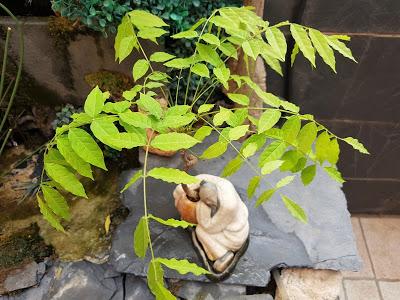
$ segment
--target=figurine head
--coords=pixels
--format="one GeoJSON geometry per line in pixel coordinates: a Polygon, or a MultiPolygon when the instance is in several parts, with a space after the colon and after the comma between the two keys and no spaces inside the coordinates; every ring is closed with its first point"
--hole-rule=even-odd
{"type": "Polygon", "coordinates": [[[217,187],[214,183],[208,182],[203,180],[200,184],[199,193],[199,195],[200,201],[204,202],[207,206],[212,207],[217,207],[218,205],[218,192],[217,187]]]}

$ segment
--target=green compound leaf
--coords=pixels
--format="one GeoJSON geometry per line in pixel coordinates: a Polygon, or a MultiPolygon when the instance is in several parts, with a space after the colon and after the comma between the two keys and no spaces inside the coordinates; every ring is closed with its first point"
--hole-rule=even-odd
{"type": "Polygon", "coordinates": [[[84,109],[85,113],[91,117],[95,117],[102,112],[105,100],[102,92],[97,85],[89,94],[86,99],[84,106],[84,109]]]}
{"type": "Polygon", "coordinates": [[[54,228],[58,231],[64,232],[65,234],[65,231],[63,227],[60,223],[58,219],[52,212],[50,209],[42,199],[37,195],[38,204],[40,209],[41,214],[42,214],[44,219],[54,228]]]}
{"type": "Polygon", "coordinates": [[[234,158],[235,159],[230,160],[226,166],[224,168],[221,174],[221,177],[228,177],[232,175],[238,171],[241,167],[243,165],[244,161],[240,155],[239,155],[234,158]]]}
{"type": "Polygon", "coordinates": [[[364,147],[365,146],[356,139],[351,137],[347,137],[343,139],[347,144],[351,145],[354,149],[359,151],[361,153],[366,154],[370,154],[368,150],[364,147]]]}
{"type": "Polygon", "coordinates": [[[200,141],[189,135],[182,133],[171,132],[171,133],[160,134],[155,137],[151,142],[151,146],[158,149],[168,151],[176,151],[182,149],[188,149],[200,142],[200,141]]]}
{"type": "Polygon", "coordinates": [[[277,182],[276,187],[278,189],[283,187],[289,184],[294,180],[295,176],[287,176],[283,178],[277,182]]]}
{"type": "Polygon", "coordinates": [[[137,102],[138,107],[143,110],[154,116],[158,119],[160,119],[163,113],[162,107],[161,106],[159,102],[150,96],[142,93],[141,92],[139,100],[137,102]]]}
{"type": "Polygon", "coordinates": [[[354,61],[355,62],[357,62],[353,56],[351,50],[342,42],[337,38],[334,36],[325,36],[330,46],[344,56],[354,61]]]}
{"type": "Polygon", "coordinates": [[[149,264],[147,275],[147,279],[148,285],[151,291],[155,296],[157,300],[174,300],[176,299],[171,293],[168,289],[165,288],[164,283],[164,272],[161,266],[161,263],[156,260],[151,260],[149,264]]]}
{"type": "Polygon", "coordinates": [[[164,22],[161,18],[146,11],[140,10],[134,10],[128,13],[130,17],[132,23],[136,26],[140,28],[141,27],[159,27],[170,26],[164,22]]]}
{"type": "Polygon", "coordinates": [[[174,58],[175,58],[175,56],[165,52],[154,52],[150,57],[150,61],[157,62],[165,62],[174,58]]]}
{"type": "Polygon", "coordinates": [[[310,28],[309,31],[309,35],[313,44],[315,48],[326,64],[330,66],[332,70],[336,73],[336,66],[335,68],[336,63],[334,53],[329,44],[324,34],[323,34],[319,31],[315,29],[310,28]]]}
{"type": "Polygon", "coordinates": [[[329,134],[325,131],[318,136],[318,137],[316,141],[316,159],[322,164],[325,160],[335,165],[338,160],[340,151],[338,143],[336,139],[330,140],[330,138],[329,134]]]}
{"type": "Polygon", "coordinates": [[[189,30],[185,31],[172,35],[171,38],[176,39],[183,39],[181,38],[192,39],[198,37],[198,35],[197,31],[193,30],[189,30]]]}
{"type": "Polygon", "coordinates": [[[136,97],[137,93],[144,87],[141,85],[135,85],[134,87],[129,90],[123,92],[123,98],[129,101],[133,100],[136,97]]]}
{"type": "Polygon", "coordinates": [[[226,43],[221,43],[218,47],[219,50],[228,57],[232,57],[236,59],[237,60],[238,58],[237,51],[235,47],[230,43],[228,42],[224,42],[226,43]]]}
{"type": "Polygon", "coordinates": [[[143,39],[146,39],[150,40],[158,45],[157,38],[163,35],[169,31],[159,28],[146,27],[142,27],[137,34],[137,36],[143,39]]]}
{"type": "Polygon", "coordinates": [[[215,105],[213,104],[203,104],[199,107],[198,112],[198,114],[200,114],[208,112],[212,109],[213,109],[215,105]]]}
{"type": "Polygon", "coordinates": [[[193,137],[198,140],[201,141],[203,141],[206,137],[210,135],[213,129],[209,126],[201,126],[196,132],[193,137]]]}
{"type": "Polygon", "coordinates": [[[191,65],[191,60],[187,58],[178,58],[171,60],[163,64],[167,67],[170,68],[181,69],[185,69],[190,67],[191,65]]]}
{"type": "Polygon", "coordinates": [[[231,141],[240,139],[241,137],[245,136],[249,129],[249,125],[241,125],[230,129],[228,134],[229,138],[231,141]]]}
{"type": "Polygon", "coordinates": [[[249,105],[250,101],[249,97],[246,95],[234,93],[228,93],[227,95],[229,99],[238,104],[246,106],[249,105]]]}
{"type": "Polygon", "coordinates": [[[310,62],[311,62],[312,66],[316,67],[315,62],[315,51],[306,31],[303,27],[297,24],[291,24],[290,26],[290,30],[294,39],[299,47],[299,49],[310,62]]]}
{"type": "Polygon", "coordinates": [[[124,16],[122,19],[121,23],[118,27],[117,35],[116,35],[114,47],[115,51],[115,59],[116,61],[119,57],[119,62],[121,62],[130,52],[128,53],[129,48],[127,48],[127,44],[131,45],[125,40],[125,39],[130,37],[134,37],[134,34],[133,27],[128,16],[124,16]],[[121,48],[121,43],[124,39],[124,44],[121,48]]]}
{"type": "Polygon", "coordinates": [[[278,55],[280,60],[285,62],[285,58],[287,49],[286,39],[283,33],[277,28],[267,28],[265,32],[265,35],[269,44],[271,45],[274,50],[278,55]]]}
{"type": "Polygon", "coordinates": [[[207,148],[200,157],[202,159],[212,159],[218,157],[226,152],[228,145],[228,143],[224,141],[218,141],[207,148]]]}
{"type": "Polygon", "coordinates": [[[264,191],[257,200],[255,206],[256,207],[260,206],[263,203],[271,199],[271,198],[276,191],[276,189],[270,189],[265,191],[264,191]]]}
{"type": "Polygon", "coordinates": [[[208,67],[205,64],[201,63],[197,63],[191,67],[191,71],[196,74],[202,77],[210,78],[209,77],[209,71],[208,67]]]}
{"type": "Polygon", "coordinates": [[[69,208],[67,203],[65,199],[57,190],[45,185],[42,185],[41,188],[45,200],[48,206],[53,212],[53,213],[62,218],[68,221],[69,221],[71,217],[69,208]]]}
{"type": "Polygon", "coordinates": [[[166,116],[181,116],[186,114],[190,108],[190,106],[188,105],[175,105],[173,106],[168,108],[167,113],[166,111],[166,116]]]}
{"type": "Polygon", "coordinates": [[[295,141],[301,127],[301,121],[299,117],[297,116],[293,116],[286,120],[286,121],[282,127],[281,130],[283,135],[283,139],[287,142],[291,144],[293,144],[295,141]]]}
{"type": "Polygon", "coordinates": [[[139,171],[135,173],[125,186],[124,185],[123,189],[119,192],[122,193],[126,190],[132,185],[140,178],[142,178],[143,174],[143,172],[144,171],[140,170],[139,171]]]}
{"type": "Polygon", "coordinates": [[[328,174],[328,175],[336,181],[340,183],[344,183],[345,181],[342,177],[341,173],[334,167],[324,167],[324,169],[328,174]]]}
{"type": "Polygon", "coordinates": [[[230,69],[224,66],[220,66],[222,67],[217,67],[213,69],[213,73],[224,87],[225,89],[229,89],[228,81],[230,76],[230,69]]]}
{"type": "Polygon", "coordinates": [[[117,55],[119,58],[119,62],[123,61],[126,57],[130,56],[129,55],[132,51],[137,45],[137,39],[136,37],[132,35],[132,36],[123,37],[120,42],[119,44],[119,48],[116,50],[118,51],[117,55]]]}
{"type": "Polygon", "coordinates": [[[283,141],[279,141],[279,140],[273,142],[266,147],[264,151],[260,154],[259,161],[259,166],[262,167],[266,162],[271,161],[278,160],[281,158],[284,153],[286,148],[286,143],[283,141]]]}
{"type": "Polygon", "coordinates": [[[314,178],[316,174],[316,165],[310,165],[302,170],[301,175],[301,179],[303,183],[305,186],[311,183],[314,178]]]}
{"type": "Polygon", "coordinates": [[[71,171],[64,166],[52,163],[45,164],[45,169],[48,176],[56,182],[60,184],[66,191],[70,192],[75,195],[87,198],[83,185],[79,181],[71,171]]]}
{"type": "Polygon", "coordinates": [[[206,33],[202,35],[201,38],[203,40],[209,44],[215,45],[218,46],[220,45],[220,41],[218,37],[213,34],[209,33],[206,33]]]}
{"type": "Polygon", "coordinates": [[[129,101],[121,101],[119,102],[106,102],[104,106],[103,111],[109,113],[114,113],[116,114],[121,113],[127,110],[128,110],[131,105],[131,102],[129,101]]]}
{"type": "Polygon", "coordinates": [[[170,269],[176,270],[177,271],[181,274],[186,274],[190,272],[197,276],[205,274],[210,274],[210,272],[199,266],[194,263],[190,263],[187,259],[182,260],[178,260],[175,258],[170,259],[162,258],[157,258],[156,260],[170,269]]]}
{"type": "Polygon", "coordinates": [[[314,122],[310,122],[303,126],[300,131],[297,137],[297,145],[299,150],[304,153],[307,154],[310,152],[311,148],[312,145],[317,136],[317,127],[314,122]]]}
{"type": "Polygon", "coordinates": [[[250,57],[254,60],[256,60],[260,50],[259,43],[255,40],[247,40],[242,43],[242,47],[243,51],[246,55],[250,57]]]}
{"type": "Polygon", "coordinates": [[[132,73],[133,75],[134,80],[136,81],[142,77],[146,74],[150,66],[148,62],[144,59],[140,59],[136,61],[133,67],[132,73]]]}
{"type": "Polygon", "coordinates": [[[223,107],[220,107],[220,111],[214,115],[213,120],[213,122],[215,126],[219,126],[223,124],[224,122],[228,121],[228,120],[232,115],[233,114],[232,111],[227,109],[223,107]]]}
{"type": "Polygon", "coordinates": [[[299,52],[299,47],[297,43],[295,43],[295,44],[292,51],[291,56],[291,66],[292,68],[295,61],[296,57],[299,52]]]}
{"type": "Polygon", "coordinates": [[[44,164],[51,163],[62,165],[69,167],[70,166],[66,161],[62,155],[58,150],[54,148],[50,148],[44,157],[44,164]]]}
{"type": "Polygon", "coordinates": [[[104,161],[104,157],[102,152],[100,148],[91,136],[91,135],[84,130],[79,128],[71,128],[68,134],[68,138],[71,144],[73,150],[85,161],[93,165],[103,169],[107,171],[104,161]]]}
{"type": "Polygon", "coordinates": [[[141,258],[144,258],[146,254],[150,241],[150,235],[148,227],[148,222],[145,216],[143,216],[139,221],[135,229],[134,234],[134,250],[136,255],[141,258]]]}
{"type": "Polygon", "coordinates": [[[207,62],[216,67],[220,66],[224,64],[223,62],[216,51],[213,47],[213,46],[201,44],[202,43],[197,43],[197,47],[196,48],[199,54],[201,59],[207,62]]]}
{"type": "Polygon", "coordinates": [[[260,176],[255,176],[250,179],[247,190],[247,195],[250,200],[254,195],[260,183],[261,179],[261,177],[260,176]]]}
{"type": "Polygon", "coordinates": [[[279,168],[284,162],[283,160],[276,160],[274,161],[270,161],[265,163],[261,169],[261,171],[262,175],[266,175],[271,173],[279,168]]]}
{"type": "Polygon", "coordinates": [[[303,209],[295,202],[287,197],[288,196],[281,195],[281,198],[286,207],[289,211],[293,217],[304,223],[307,223],[307,217],[303,209]]]}
{"type": "Polygon", "coordinates": [[[166,220],[162,219],[150,214],[149,216],[148,214],[148,218],[152,219],[164,225],[176,228],[180,227],[186,229],[184,228],[193,227],[197,225],[187,222],[183,220],[178,220],[171,218],[170,218],[166,220]]]}
{"type": "Polygon", "coordinates": [[[271,109],[266,109],[262,114],[260,117],[258,124],[258,133],[262,133],[271,128],[280,120],[281,116],[281,112],[277,110],[271,109]]]}
{"type": "Polygon", "coordinates": [[[160,167],[158,168],[154,168],[150,170],[147,174],[147,176],[167,182],[179,184],[181,183],[186,184],[198,183],[200,180],[194,176],[190,175],[187,173],[183,171],[171,168],[168,168],[160,167]]]}
{"type": "Polygon", "coordinates": [[[146,115],[142,113],[138,112],[133,112],[129,110],[129,111],[124,112],[119,114],[120,119],[124,122],[132,126],[140,128],[151,128],[152,126],[151,119],[146,115]]]}

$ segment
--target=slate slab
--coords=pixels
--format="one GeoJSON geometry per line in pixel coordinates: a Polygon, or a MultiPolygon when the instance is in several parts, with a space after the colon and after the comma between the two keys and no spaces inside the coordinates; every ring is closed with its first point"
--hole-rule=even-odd
{"type": "Polygon", "coordinates": [[[10,296],[0,296],[0,300],[46,300],[50,299],[55,300],[88,299],[105,300],[140,300],[155,299],[151,295],[145,283],[142,279],[129,275],[125,278],[123,274],[116,273],[109,264],[105,264],[99,265],[84,261],[78,262],[63,263],[57,262],[47,270],[39,284],[35,287],[24,289],[21,293],[10,296]]]}
{"type": "MultiPolygon", "coordinates": [[[[352,231],[349,212],[347,210],[346,200],[340,185],[330,179],[323,171],[319,170],[313,183],[305,188],[297,177],[293,183],[283,189],[282,193],[290,197],[303,207],[309,218],[308,224],[303,224],[297,221],[290,215],[277,194],[260,208],[254,208],[254,202],[247,200],[246,191],[248,179],[254,175],[249,167],[244,166],[240,171],[230,178],[249,209],[250,233],[250,242],[248,250],[239,262],[233,274],[224,283],[255,286],[265,286],[270,278],[269,269],[280,266],[301,266],[325,269],[346,270],[359,270],[361,263],[356,248],[352,231]]],[[[139,219],[143,214],[143,187],[141,182],[136,182],[122,196],[123,204],[129,208],[130,214],[124,223],[120,225],[114,234],[110,258],[110,262],[118,272],[130,273],[139,276],[146,276],[149,254],[144,260],[137,258],[133,251],[133,232],[139,219]]],[[[185,259],[200,264],[198,257],[192,246],[189,234],[185,230],[166,227],[152,221],[151,232],[155,256],[161,257],[185,259]]],[[[149,178],[147,195],[149,212],[161,218],[179,218],[173,203],[172,192],[175,185],[149,178]]],[[[230,149],[220,158],[209,161],[201,161],[191,170],[192,174],[206,173],[219,175],[226,162],[236,154],[230,149]]],[[[158,166],[182,168],[182,162],[179,154],[170,159],[151,155],[149,159],[149,169],[158,166]]],[[[171,270],[166,270],[165,274],[167,278],[171,278],[200,281],[209,281],[205,276],[181,275],[171,270]]],[[[200,154],[211,143],[216,140],[216,136],[212,136],[204,143],[194,148],[194,152],[200,154]]],[[[273,185],[286,174],[272,173],[267,180],[273,185]]],[[[121,174],[121,186],[126,183],[136,170],[132,170],[121,174]]],[[[263,185],[257,192],[258,196],[263,190],[271,187],[263,185]]]]}

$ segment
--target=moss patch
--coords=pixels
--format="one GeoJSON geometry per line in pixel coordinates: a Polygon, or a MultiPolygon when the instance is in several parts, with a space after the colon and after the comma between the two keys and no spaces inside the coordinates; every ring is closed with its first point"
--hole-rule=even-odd
{"type": "Polygon", "coordinates": [[[101,90],[105,91],[109,91],[114,99],[115,100],[121,99],[123,92],[132,88],[133,84],[132,79],[128,76],[122,73],[114,71],[103,70],[85,75],[85,80],[93,89],[97,84],[101,90]]]}

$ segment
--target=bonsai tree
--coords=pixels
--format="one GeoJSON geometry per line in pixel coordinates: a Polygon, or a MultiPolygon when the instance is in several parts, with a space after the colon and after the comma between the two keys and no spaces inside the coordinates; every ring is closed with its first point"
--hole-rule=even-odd
{"type": "Polygon", "coordinates": [[[173,295],[163,286],[163,267],[171,268],[183,273],[206,274],[206,270],[186,260],[159,258],[154,255],[149,227],[151,220],[169,226],[186,228],[194,225],[185,221],[172,219],[164,220],[147,212],[147,178],[151,177],[171,183],[196,183],[198,179],[182,170],[160,167],[148,169],[149,148],[167,151],[186,150],[202,142],[214,131],[219,135],[218,141],[208,147],[198,158],[205,160],[219,157],[231,146],[238,155],[226,164],[221,176],[231,176],[246,163],[254,172],[254,176],[249,180],[247,194],[250,199],[263,180],[268,186],[267,175],[276,170],[290,171],[292,175],[284,177],[277,184],[262,192],[254,204],[258,206],[278,193],[290,213],[301,222],[308,222],[304,211],[296,202],[283,194],[282,188],[290,183],[298,175],[306,186],[314,179],[318,165],[336,181],[343,182],[342,176],[336,167],[340,151],[339,141],[346,143],[362,153],[368,153],[364,146],[354,138],[337,136],[309,114],[301,114],[298,106],[264,91],[247,76],[232,74],[226,66],[227,59],[237,59],[237,52],[241,49],[244,53],[245,62],[255,61],[259,56],[274,70],[280,73],[280,63],[285,61],[287,47],[282,28],[288,26],[296,43],[291,54],[292,64],[300,52],[316,68],[315,58],[317,52],[326,64],[336,73],[334,51],[350,59],[356,61],[344,42],[350,38],[342,35],[325,35],[318,30],[287,22],[271,25],[258,16],[248,7],[216,9],[207,19],[201,19],[188,30],[175,34],[170,38],[196,40],[195,52],[188,57],[180,58],[165,52],[156,52],[148,56],[140,40],[145,39],[157,43],[157,38],[166,33],[166,23],[160,18],[145,11],[135,10],[126,14],[119,26],[115,41],[115,58],[121,62],[133,51],[138,51],[144,56],[133,64],[133,77],[135,81],[142,79],[144,84],[137,84],[123,93],[123,101],[115,102],[108,101],[109,93],[96,87],[89,94],[84,105],[84,112],[73,115],[72,123],[57,128],[55,136],[48,142],[44,156],[44,169],[37,198],[40,209],[45,219],[56,229],[63,232],[62,220],[70,221],[68,203],[64,195],[70,193],[79,197],[87,197],[83,183],[84,176],[93,180],[93,167],[107,170],[102,151],[93,136],[100,142],[116,150],[144,147],[145,155],[142,169],[133,176],[122,191],[138,180],[143,180],[144,214],[137,225],[134,235],[134,251],[140,257],[144,257],[149,250],[151,259],[148,270],[148,284],[157,299],[174,299],[173,295]],[[178,80],[178,89],[185,90],[185,98],[178,98],[179,92],[172,94],[164,87],[171,79],[166,73],[154,70],[153,63],[161,63],[168,68],[180,70],[189,69],[189,76],[200,76],[192,102],[188,101],[189,80],[187,86],[181,86],[178,80]],[[265,102],[265,107],[251,107],[248,96],[234,91],[226,95],[239,107],[230,109],[216,106],[206,92],[221,84],[228,89],[229,82],[234,82],[238,88],[246,86],[265,102]],[[248,159],[259,152],[258,165],[253,165],[248,159]],[[261,110],[260,118],[251,117],[250,111],[261,110]],[[163,106],[157,95],[162,97],[168,104],[163,106]],[[242,144],[234,142],[249,135],[242,144]],[[132,107],[138,107],[139,111],[132,111],[132,107]]]}

